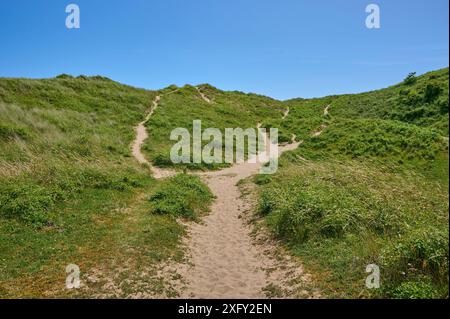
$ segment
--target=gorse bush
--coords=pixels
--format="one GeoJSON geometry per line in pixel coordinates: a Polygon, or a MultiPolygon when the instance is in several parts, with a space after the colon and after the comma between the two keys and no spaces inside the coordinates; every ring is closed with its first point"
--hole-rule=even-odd
{"type": "Polygon", "coordinates": [[[183,174],[179,174],[175,176],[163,181],[149,199],[152,205],[152,212],[155,214],[166,214],[178,217],[183,217],[193,219],[197,219],[201,213],[206,212],[213,198],[212,194],[208,188],[201,181],[199,177],[183,174]]]}

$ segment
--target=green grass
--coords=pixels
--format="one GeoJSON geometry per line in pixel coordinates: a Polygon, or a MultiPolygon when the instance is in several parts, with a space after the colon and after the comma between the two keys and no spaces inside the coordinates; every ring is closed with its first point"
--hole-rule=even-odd
{"type": "MultiPolygon", "coordinates": [[[[170,87],[157,92],[129,87],[100,76],[91,77],[62,75],[52,79],[0,79],[0,297],[7,297],[123,297],[153,291],[156,295],[176,296],[176,291],[158,275],[157,265],[168,260],[180,260],[184,254],[179,244],[185,231],[176,218],[197,219],[208,211],[213,198],[207,187],[195,176],[180,174],[164,181],[157,181],[150,177],[148,168],[137,164],[129,152],[135,125],[143,119],[156,95],[161,95],[160,105],[147,124],[149,135],[143,148],[146,157],[158,166],[174,166],[169,159],[170,133],[176,127],[192,128],[192,120],[202,119],[202,127],[229,128],[278,127],[280,142],[289,141],[293,133],[304,142],[299,149],[283,154],[277,175],[254,177],[259,193],[259,211],[274,235],[283,240],[292,252],[302,257],[306,267],[327,297],[448,298],[448,68],[406,80],[386,89],[359,94],[279,101],[263,96],[238,92],[225,92],[206,84],[198,86],[213,103],[204,102],[194,86],[170,87]],[[79,264],[84,282],[94,273],[102,277],[86,289],[71,291],[64,290],[65,266],[69,263],[79,264]],[[365,289],[365,266],[371,262],[380,266],[382,287],[377,291],[365,289]],[[326,128],[320,136],[310,136],[325,124],[326,128]],[[291,112],[285,120],[281,117],[288,106],[291,112]],[[324,116],[324,108],[329,105],[330,115],[324,116]],[[116,289],[108,289],[111,278],[116,289]]],[[[175,166],[180,169],[217,169],[227,165],[202,163],[175,166]]]]}
{"type": "Polygon", "coordinates": [[[293,252],[301,257],[327,296],[345,298],[378,297],[401,298],[448,298],[448,234],[449,228],[448,211],[448,68],[416,77],[409,83],[404,83],[385,89],[361,94],[327,97],[319,99],[285,101],[292,109],[286,122],[276,121],[287,134],[295,134],[305,142],[296,150],[282,156],[278,173],[268,178],[256,178],[255,183],[259,185],[259,212],[275,235],[284,240],[293,252]],[[382,287],[377,290],[365,289],[365,266],[373,263],[380,265],[382,287]],[[320,136],[311,136],[323,124],[328,125],[320,136]],[[329,115],[324,117],[323,109],[330,104],[329,115]]]}
{"type": "MultiPolygon", "coordinates": [[[[184,228],[171,216],[159,216],[151,213],[151,206],[146,200],[155,190],[158,183],[150,177],[148,169],[137,164],[130,154],[130,144],[134,137],[134,126],[142,120],[156,92],[132,88],[102,77],[77,77],[63,76],[53,79],[34,80],[22,79],[0,79],[0,297],[93,296],[97,291],[70,292],[64,289],[66,264],[73,263],[79,265],[82,272],[82,280],[95,269],[102,268],[102,273],[113,273],[122,266],[115,264],[119,260],[131,260],[128,272],[132,273],[144,266],[151,266],[169,258],[179,258],[183,255],[178,246],[184,228]]],[[[146,291],[162,289],[163,284],[150,276],[152,285],[146,291]]]]}
{"type": "MultiPolygon", "coordinates": [[[[263,123],[266,118],[281,118],[285,107],[282,102],[266,97],[253,94],[246,94],[239,92],[224,92],[208,85],[200,85],[200,89],[214,102],[210,104],[201,99],[195,87],[187,85],[181,88],[167,88],[162,92],[160,104],[156,112],[147,123],[150,138],[145,143],[143,148],[147,157],[157,166],[165,167],[170,166],[175,166],[179,168],[200,169],[216,169],[228,166],[227,164],[207,164],[203,162],[198,164],[194,163],[186,164],[173,164],[170,158],[170,150],[175,141],[170,141],[170,134],[173,129],[178,127],[185,128],[192,134],[193,120],[201,120],[202,129],[210,128],[218,128],[222,133],[222,141],[224,141],[225,128],[256,128],[258,122],[263,123]]],[[[203,141],[204,146],[210,141],[203,141]]],[[[225,146],[223,142],[223,150],[225,146]]]]}
{"type": "Polygon", "coordinates": [[[332,96],[321,99],[311,100],[295,100],[285,101],[295,107],[299,105],[303,106],[307,103],[315,103],[319,101],[324,105],[332,104],[331,113],[332,118],[373,119],[375,118],[395,120],[423,127],[433,128],[438,131],[444,136],[448,136],[448,87],[449,69],[445,68],[437,71],[427,73],[417,77],[416,81],[412,84],[401,83],[384,89],[358,94],[332,96]]]}
{"type": "Polygon", "coordinates": [[[319,274],[326,274],[325,278],[319,277],[320,281],[330,283],[322,288],[333,297],[358,297],[362,293],[366,296],[373,294],[364,288],[365,266],[372,263],[378,264],[381,268],[383,285],[388,290],[376,293],[391,296],[392,291],[407,279],[416,280],[423,277],[432,282],[439,292],[439,297],[445,297],[448,293],[448,232],[448,190],[437,183],[411,172],[402,174],[392,172],[390,168],[377,167],[353,161],[343,163],[329,160],[318,163],[307,162],[302,165],[286,164],[277,176],[263,186],[260,197],[259,210],[276,236],[284,239],[294,252],[302,257],[309,266],[319,274]]]}
{"type": "Polygon", "coordinates": [[[185,174],[179,174],[162,182],[148,200],[152,203],[152,213],[162,215],[171,215],[175,217],[182,217],[197,220],[201,214],[207,211],[213,199],[213,196],[209,189],[202,183],[199,177],[185,174]]]}

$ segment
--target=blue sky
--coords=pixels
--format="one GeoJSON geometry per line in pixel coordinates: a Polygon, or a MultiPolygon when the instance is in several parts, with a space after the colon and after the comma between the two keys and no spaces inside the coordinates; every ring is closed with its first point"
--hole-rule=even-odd
{"type": "Polygon", "coordinates": [[[280,99],[323,96],[332,94],[360,92],[384,87],[401,81],[408,72],[415,71],[421,73],[448,66],[449,45],[448,23],[448,0],[217,0],[73,0],[69,1],[55,0],[0,0],[0,77],[52,77],[61,73],[94,75],[99,74],[127,84],[154,90],[170,85],[209,83],[221,89],[260,93],[280,99]],[[365,27],[365,7],[372,2],[381,7],[381,29],[371,31],[365,27]],[[65,26],[65,7],[70,3],[78,4],[81,11],[81,28],[69,30],[65,26]]]}

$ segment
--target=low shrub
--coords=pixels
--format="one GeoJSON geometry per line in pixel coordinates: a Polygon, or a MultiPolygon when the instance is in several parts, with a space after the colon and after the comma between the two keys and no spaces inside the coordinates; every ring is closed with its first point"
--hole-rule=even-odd
{"type": "Polygon", "coordinates": [[[411,278],[415,278],[419,275],[424,277],[436,283],[448,283],[449,277],[449,241],[448,232],[431,228],[414,232],[401,240],[384,249],[381,253],[381,263],[384,270],[384,275],[388,281],[394,288],[406,279],[411,278]]]}
{"type": "Polygon", "coordinates": [[[196,219],[200,213],[207,211],[210,203],[212,202],[213,196],[207,186],[202,183],[199,177],[185,174],[179,174],[164,181],[163,181],[149,199],[152,204],[152,213],[164,215],[171,215],[177,217],[183,217],[192,219],[196,219]]]}
{"type": "Polygon", "coordinates": [[[48,213],[60,196],[59,192],[53,189],[53,191],[38,185],[24,183],[16,184],[5,184],[0,187],[0,213],[3,217],[16,219],[36,227],[42,226],[49,222],[48,213]]]}

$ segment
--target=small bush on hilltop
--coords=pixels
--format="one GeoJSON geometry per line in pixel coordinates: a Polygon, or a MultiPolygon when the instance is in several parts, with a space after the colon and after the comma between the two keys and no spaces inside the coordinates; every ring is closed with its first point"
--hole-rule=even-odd
{"type": "Polygon", "coordinates": [[[417,72],[411,72],[411,74],[410,72],[404,80],[403,83],[407,85],[412,85],[416,83],[417,82],[416,73],[417,72]]]}

